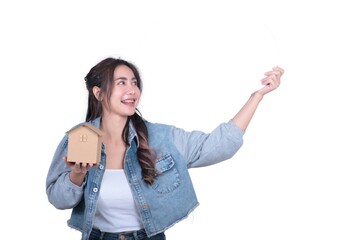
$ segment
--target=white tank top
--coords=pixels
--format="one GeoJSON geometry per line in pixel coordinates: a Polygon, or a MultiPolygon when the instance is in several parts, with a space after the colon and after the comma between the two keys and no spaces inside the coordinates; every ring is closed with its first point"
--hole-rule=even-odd
{"type": "Polygon", "coordinates": [[[143,228],[140,217],[135,205],[134,199],[123,169],[106,169],[102,181],[94,221],[94,227],[104,232],[119,232],[139,230],[143,228]]]}

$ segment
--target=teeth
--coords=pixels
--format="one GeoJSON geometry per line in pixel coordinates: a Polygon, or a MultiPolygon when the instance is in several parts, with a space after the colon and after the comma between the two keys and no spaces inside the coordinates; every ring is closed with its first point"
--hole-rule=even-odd
{"type": "Polygon", "coordinates": [[[134,100],[124,100],[121,102],[128,103],[134,103],[136,101],[134,100]]]}

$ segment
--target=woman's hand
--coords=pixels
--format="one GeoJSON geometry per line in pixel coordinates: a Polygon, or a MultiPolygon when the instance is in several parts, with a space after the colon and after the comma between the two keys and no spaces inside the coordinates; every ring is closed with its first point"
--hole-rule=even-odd
{"type": "Polygon", "coordinates": [[[238,127],[244,131],[246,130],[256,110],[264,95],[276,89],[280,84],[280,79],[284,72],[283,68],[278,67],[274,67],[272,70],[265,73],[266,77],[261,80],[261,83],[265,86],[260,89],[252,94],[248,100],[240,110],[234,117],[232,120],[238,127]]]}
{"type": "Polygon", "coordinates": [[[281,68],[277,66],[277,67],[272,68],[272,71],[269,71],[264,74],[266,77],[262,79],[261,78],[261,83],[265,86],[263,87],[257,91],[258,94],[259,92],[262,96],[274,90],[279,87],[281,81],[280,80],[284,72],[285,71],[281,68]]]}
{"type": "Polygon", "coordinates": [[[85,178],[86,174],[90,169],[91,168],[98,165],[98,164],[85,163],[73,162],[68,162],[66,156],[64,156],[63,159],[68,167],[71,169],[70,175],[69,176],[71,181],[75,184],[79,186],[82,184],[85,178]]]}

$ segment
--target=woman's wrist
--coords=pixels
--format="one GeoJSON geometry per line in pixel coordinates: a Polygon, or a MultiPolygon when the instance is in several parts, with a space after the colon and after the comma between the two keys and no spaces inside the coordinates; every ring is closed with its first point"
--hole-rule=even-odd
{"type": "Polygon", "coordinates": [[[71,171],[69,177],[71,179],[69,180],[80,187],[84,180],[85,179],[86,173],[81,173],[83,172],[77,173],[73,171],[71,171]]]}
{"type": "Polygon", "coordinates": [[[252,93],[251,96],[252,98],[256,98],[257,99],[262,100],[263,96],[264,98],[264,93],[263,95],[260,91],[256,91],[252,93]]]}

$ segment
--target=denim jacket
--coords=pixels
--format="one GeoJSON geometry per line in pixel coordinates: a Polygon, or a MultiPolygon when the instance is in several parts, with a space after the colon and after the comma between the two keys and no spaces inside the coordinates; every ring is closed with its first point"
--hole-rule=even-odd
{"type": "MultiPolygon", "coordinates": [[[[151,186],[142,181],[141,168],[137,159],[138,138],[134,127],[130,123],[129,136],[130,145],[127,149],[124,162],[124,171],[133,193],[134,199],[148,237],[164,231],[185,218],[199,205],[188,170],[190,168],[206,166],[214,164],[230,158],[235,154],[242,145],[244,132],[231,121],[221,124],[210,133],[206,133],[199,131],[188,131],[169,125],[146,122],[149,136],[149,145],[156,151],[158,158],[155,168],[161,173],[156,177],[155,181],[151,186]]],[[[91,231],[102,178],[105,170],[106,160],[104,145],[102,145],[101,158],[99,165],[89,170],[83,184],[79,186],[72,183],[69,178],[70,168],[66,166],[62,158],[67,155],[68,137],[66,133],[55,152],[46,180],[46,191],[49,202],[59,209],[72,209],[71,217],[68,221],[69,226],[82,232],[82,240],[87,240],[91,231]]],[[[99,128],[100,117],[89,123],[99,128]]]]}

